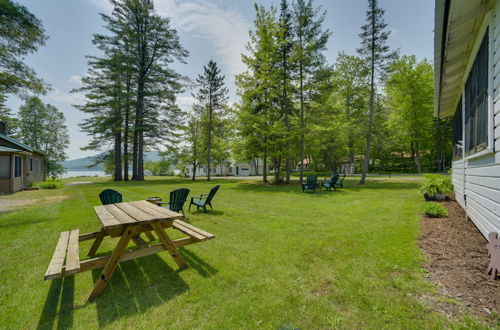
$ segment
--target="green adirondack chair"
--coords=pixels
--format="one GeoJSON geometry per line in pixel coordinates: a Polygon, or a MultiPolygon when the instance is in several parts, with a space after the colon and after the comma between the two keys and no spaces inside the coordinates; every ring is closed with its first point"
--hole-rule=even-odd
{"type": "Polygon", "coordinates": [[[110,189],[104,189],[99,195],[101,202],[104,205],[116,203],[121,203],[122,201],[122,195],[118,192],[114,190],[110,189]]]}
{"type": "Polygon", "coordinates": [[[203,208],[205,214],[207,212],[206,208],[207,204],[213,211],[213,208],[211,202],[216,193],[220,187],[220,185],[216,185],[218,186],[214,186],[210,191],[209,194],[203,194],[197,197],[191,197],[191,201],[189,206],[189,210],[190,212],[191,205],[196,205],[198,211],[201,208],[199,207],[203,208]]]}
{"type": "Polygon", "coordinates": [[[329,179],[325,179],[325,180],[321,182],[321,184],[320,191],[321,189],[321,188],[325,187],[325,189],[330,191],[332,187],[335,191],[336,189],[336,185],[339,179],[339,173],[335,172],[336,173],[333,173],[331,178],[329,179]]]}
{"type": "Polygon", "coordinates": [[[311,190],[312,190],[314,193],[317,186],[317,176],[315,175],[308,175],[306,181],[306,183],[302,183],[302,191],[305,192],[311,190]]]}
{"type": "Polygon", "coordinates": [[[170,192],[170,198],[169,202],[158,202],[157,205],[162,206],[171,210],[175,212],[181,212],[185,214],[183,210],[184,203],[186,202],[190,190],[186,188],[181,188],[170,192]],[[166,205],[168,206],[163,206],[166,205]]]}

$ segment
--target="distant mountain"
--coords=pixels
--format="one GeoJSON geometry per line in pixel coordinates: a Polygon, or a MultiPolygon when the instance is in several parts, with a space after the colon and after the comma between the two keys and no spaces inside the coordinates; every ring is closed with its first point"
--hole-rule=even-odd
{"type": "MultiPolygon", "coordinates": [[[[95,160],[98,155],[94,156],[90,156],[66,161],[63,164],[66,169],[74,171],[80,170],[84,170],[103,171],[104,169],[102,165],[97,165],[89,168],[89,166],[93,164],[95,160]]],[[[145,160],[149,160],[156,161],[160,160],[161,158],[158,151],[150,151],[144,153],[145,160]]]]}

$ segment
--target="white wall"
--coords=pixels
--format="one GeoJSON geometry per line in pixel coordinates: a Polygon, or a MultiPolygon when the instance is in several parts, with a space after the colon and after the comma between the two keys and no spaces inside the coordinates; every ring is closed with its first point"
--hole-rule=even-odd
{"type": "MultiPolygon", "coordinates": [[[[490,85],[490,118],[489,133],[493,138],[490,143],[490,151],[479,157],[468,157],[454,161],[452,165],[452,178],[455,188],[455,192],[457,200],[465,210],[467,214],[486,238],[489,232],[495,231],[500,233],[500,1],[496,1],[492,14],[490,24],[490,85]]],[[[482,39],[483,35],[481,33],[477,38],[482,39]]]]}

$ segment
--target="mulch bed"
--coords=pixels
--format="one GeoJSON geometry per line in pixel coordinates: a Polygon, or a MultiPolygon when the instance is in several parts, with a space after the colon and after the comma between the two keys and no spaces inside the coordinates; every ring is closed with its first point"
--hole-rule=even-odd
{"type": "Polygon", "coordinates": [[[499,324],[500,306],[500,279],[494,280],[485,272],[489,263],[486,246],[487,241],[477,229],[471,220],[467,219],[464,211],[455,200],[441,202],[448,210],[448,217],[442,218],[423,218],[422,222],[421,237],[419,242],[421,249],[425,252],[428,261],[425,266],[429,273],[429,279],[437,286],[439,298],[430,298],[437,310],[452,318],[461,317],[464,313],[469,313],[480,319],[486,320],[493,324],[499,324]]]}

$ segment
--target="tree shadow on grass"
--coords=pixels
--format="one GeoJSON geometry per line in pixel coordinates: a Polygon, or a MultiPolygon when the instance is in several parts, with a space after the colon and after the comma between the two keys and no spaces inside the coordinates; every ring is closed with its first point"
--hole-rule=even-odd
{"type": "Polygon", "coordinates": [[[73,325],[74,292],[75,280],[73,276],[65,278],[52,280],[42,312],[36,329],[52,329],[57,316],[59,316],[58,326],[57,329],[62,329],[71,328],[73,325]]]}
{"type": "Polygon", "coordinates": [[[319,188],[314,192],[303,192],[300,184],[294,183],[287,185],[283,184],[279,185],[273,185],[260,183],[244,182],[240,182],[235,186],[228,188],[242,192],[291,193],[305,196],[320,197],[326,197],[333,196],[337,194],[342,194],[362,191],[363,190],[367,191],[372,190],[416,190],[421,184],[417,182],[386,182],[382,181],[378,182],[368,182],[364,185],[359,185],[355,182],[350,180],[348,181],[344,181],[344,188],[337,187],[337,190],[320,190],[319,188]]]}

